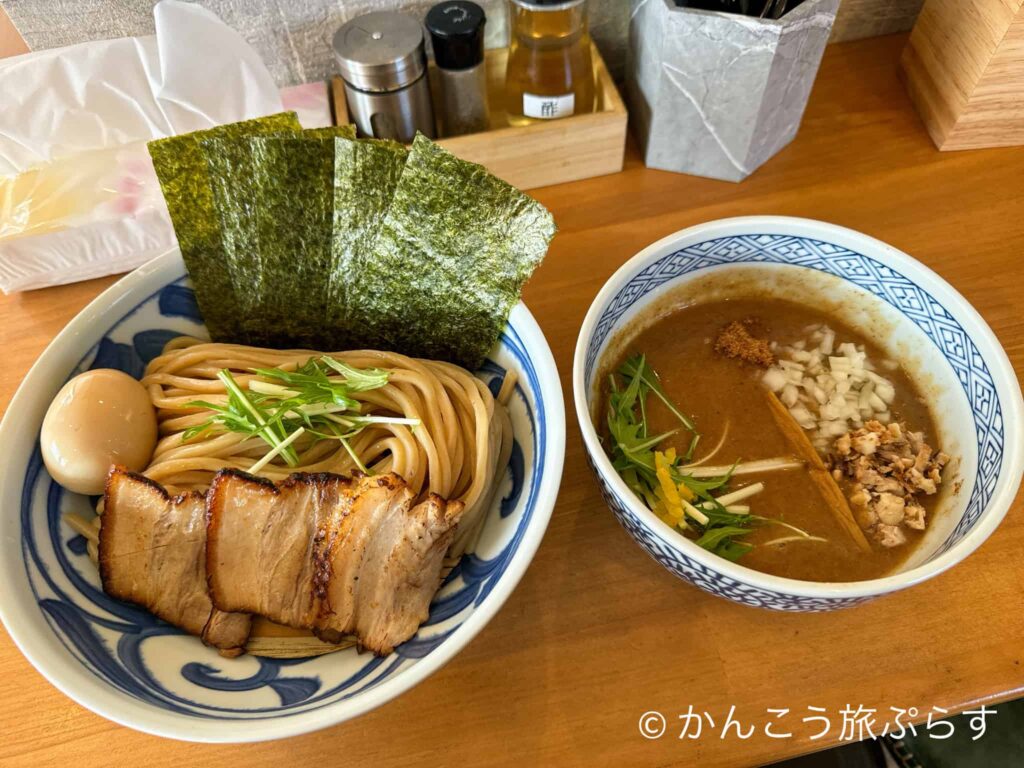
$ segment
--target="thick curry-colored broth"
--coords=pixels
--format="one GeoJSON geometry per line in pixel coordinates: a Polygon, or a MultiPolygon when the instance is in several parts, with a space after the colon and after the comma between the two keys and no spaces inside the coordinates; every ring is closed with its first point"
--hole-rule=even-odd
{"type": "MultiPolygon", "coordinates": [[[[755,317],[762,321],[770,339],[788,345],[806,337],[808,325],[826,323],[837,332],[836,344],[849,340],[866,346],[870,359],[881,362],[885,354],[838,321],[797,304],[775,299],[721,301],[682,308],[655,322],[630,341],[610,371],[631,355],[642,352],[660,376],[665,390],[681,409],[692,416],[702,437],[694,459],[713,449],[726,431],[725,441],[711,463],[719,464],[793,455],[793,449],[779,429],[765,403],[768,392],[760,380],[763,370],[716,354],[712,346],[721,328],[732,320],[755,317]]],[[[766,490],[748,500],[754,514],[782,520],[829,541],[757,546],[739,561],[742,565],[777,576],[824,582],[865,580],[887,574],[907,558],[922,536],[914,530],[904,546],[886,549],[872,541],[872,551],[864,554],[841,527],[804,469],[741,476],[732,481],[731,490],[762,480],[766,490]]],[[[936,434],[928,410],[903,370],[884,372],[897,388],[892,410],[893,418],[924,432],[927,440],[936,434]]],[[[655,431],[670,430],[679,424],[656,398],[650,398],[648,416],[655,431]]],[[[764,526],[743,539],[756,545],[789,534],[781,526],[764,526]]],[[[682,452],[688,447],[689,435],[681,435],[665,442],[682,452]]],[[[930,519],[935,507],[935,496],[922,499],[930,519]]]]}

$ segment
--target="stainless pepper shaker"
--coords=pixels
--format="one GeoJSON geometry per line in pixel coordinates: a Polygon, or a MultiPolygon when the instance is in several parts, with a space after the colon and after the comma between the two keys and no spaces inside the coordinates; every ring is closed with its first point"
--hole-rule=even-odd
{"type": "Polygon", "coordinates": [[[439,132],[441,136],[453,136],[484,131],[489,128],[489,117],[483,35],[486,18],[483,9],[475,3],[467,0],[446,0],[430,8],[425,20],[426,28],[430,34],[436,68],[433,82],[439,132]]]}
{"type": "Polygon", "coordinates": [[[334,35],[332,45],[344,85],[350,115],[361,135],[410,143],[418,131],[431,138],[435,137],[434,119],[428,80],[422,27],[417,20],[407,15],[391,12],[373,12],[353,19],[341,26],[334,35]]]}

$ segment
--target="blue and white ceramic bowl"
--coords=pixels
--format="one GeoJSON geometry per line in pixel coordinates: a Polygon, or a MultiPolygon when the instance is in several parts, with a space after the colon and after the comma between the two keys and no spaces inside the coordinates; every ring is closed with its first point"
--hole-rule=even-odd
{"type": "Polygon", "coordinates": [[[589,458],[608,504],[626,531],[664,568],[708,592],[747,605],[789,611],[822,611],[848,606],[913,585],[940,573],[972,553],[1000,523],[1015,496],[1024,466],[1021,390],[1005,353],[989,327],[961,295],[928,268],[886,244],[856,232],[820,222],[784,217],[747,217],[712,222],[675,233],[641,251],[613,275],[592,303],[578,338],[574,362],[573,383],[576,412],[589,458]],[[636,498],[613,469],[594,427],[602,356],[627,340],[647,316],[700,286],[728,294],[730,283],[749,286],[751,280],[772,294],[814,306],[829,306],[849,324],[869,335],[900,360],[930,400],[943,449],[959,458],[947,485],[960,491],[946,494],[923,542],[898,572],[880,579],[846,583],[814,583],[770,576],[718,558],[667,527],[636,498]]]}
{"type": "Polygon", "coordinates": [[[53,396],[71,375],[93,367],[116,368],[137,376],[171,336],[206,334],[178,251],[162,256],[118,282],[80,313],[43,353],[18,390],[0,427],[4,456],[1,472],[0,617],[22,652],[58,688],[83,705],[116,722],[154,734],[196,741],[240,742],[280,738],[331,725],[362,714],[409,689],[450,660],[492,618],[516,586],[537,549],[549,520],[559,486],[564,448],[564,410],[557,370],[544,336],[524,304],[515,307],[501,341],[480,373],[495,392],[507,370],[515,371],[519,380],[510,406],[515,442],[510,466],[475,551],[463,557],[433,601],[429,619],[416,635],[385,659],[346,650],[311,659],[275,660],[245,656],[229,660],[144,611],[109,598],[100,589],[97,571],[86,555],[85,542],[60,520],[63,512],[88,509],[90,499],[66,492],[50,479],[40,459],[38,437],[43,416],[53,396]]]}

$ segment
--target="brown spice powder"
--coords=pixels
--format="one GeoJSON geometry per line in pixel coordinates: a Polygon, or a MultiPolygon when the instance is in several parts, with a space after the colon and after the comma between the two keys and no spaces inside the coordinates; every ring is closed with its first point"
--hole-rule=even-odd
{"type": "Polygon", "coordinates": [[[775,357],[767,340],[755,338],[750,332],[749,328],[757,322],[752,319],[748,319],[743,321],[735,320],[726,325],[719,334],[715,342],[714,348],[717,353],[729,358],[738,359],[762,367],[769,367],[775,363],[775,357]]]}

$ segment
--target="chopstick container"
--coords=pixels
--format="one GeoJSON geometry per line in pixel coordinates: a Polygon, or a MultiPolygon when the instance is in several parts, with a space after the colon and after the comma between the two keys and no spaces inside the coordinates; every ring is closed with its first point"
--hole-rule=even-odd
{"type": "Polygon", "coordinates": [[[626,95],[633,130],[641,146],[647,167],[739,182],[786,146],[796,135],[839,4],[839,0],[805,0],[778,19],[677,7],[674,0],[633,0],[626,78],[626,95]]]}

